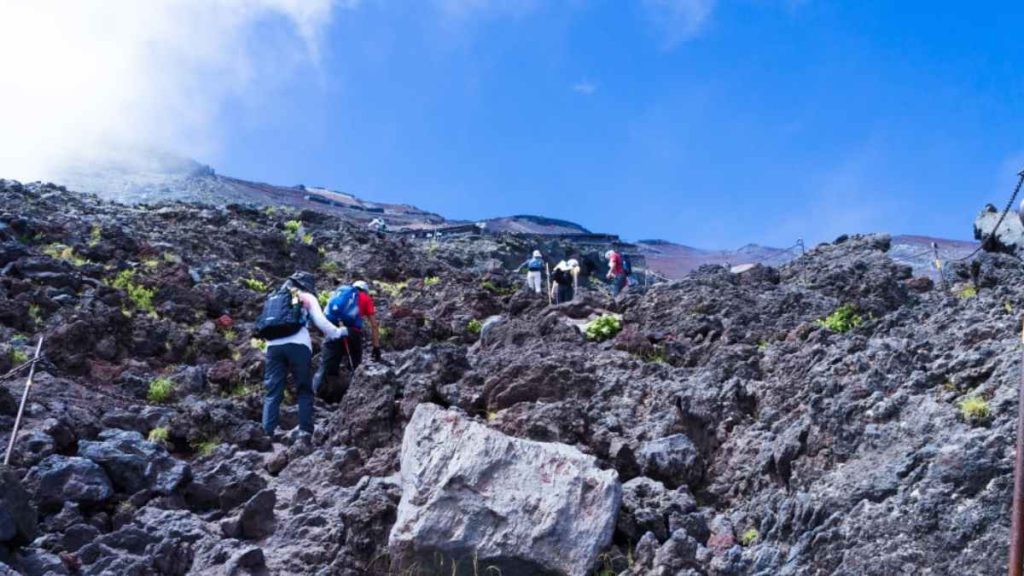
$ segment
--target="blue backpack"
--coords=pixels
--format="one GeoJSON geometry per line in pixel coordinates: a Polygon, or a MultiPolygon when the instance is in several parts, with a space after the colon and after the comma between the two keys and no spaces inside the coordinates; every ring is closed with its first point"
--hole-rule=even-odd
{"type": "Polygon", "coordinates": [[[624,254],[620,254],[623,272],[627,276],[632,275],[633,271],[632,267],[631,262],[628,256],[624,254]]]}
{"type": "Polygon", "coordinates": [[[528,261],[527,266],[528,271],[542,271],[544,268],[544,263],[543,259],[539,258],[533,258],[528,261]]]}
{"type": "Polygon", "coordinates": [[[325,314],[328,320],[336,325],[340,323],[349,328],[362,329],[362,321],[359,310],[358,301],[358,290],[352,286],[348,285],[343,285],[337,289],[328,302],[325,314]]]}

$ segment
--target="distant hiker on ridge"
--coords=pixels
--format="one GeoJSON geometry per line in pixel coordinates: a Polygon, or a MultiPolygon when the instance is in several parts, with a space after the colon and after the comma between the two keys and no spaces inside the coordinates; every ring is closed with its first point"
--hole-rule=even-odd
{"type": "Polygon", "coordinates": [[[338,288],[327,303],[327,320],[342,325],[347,329],[347,336],[342,339],[325,342],[322,351],[320,364],[314,380],[313,389],[318,392],[327,376],[336,376],[343,361],[354,371],[362,362],[364,322],[368,321],[372,330],[372,357],[377,363],[382,361],[380,346],[379,326],[373,299],[369,294],[369,285],[361,280],[338,288]]]}
{"type": "Polygon", "coordinates": [[[374,218],[368,225],[369,228],[375,232],[378,236],[383,238],[386,233],[388,229],[387,225],[383,218],[374,218]]]}
{"type": "Polygon", "coordinates": [[[526,284],[528,288],[533,290],[537,294],[542,294],[542,275],[545,265],[542,254],[539,250],[534,250],[531,258],[522,264],[517,268],[517,272],[522,271],[523,267],[527,269],[526,284]]]}
{"type": "Polygon", "coordinates": [[[331,324],[325,316],[317,300],[314,276],[307,272],[296,272],[276,291],[268,298],[257,321],[255,333],[259,338],[267,340],[264,373],[265,393],[262,420],[263,430],[272,438],[278,425],[280,405],[283,399],[287,376],[290,372],[295,382],[298,402],[299,430],[312,435],[314,430],[313,409],[314,402],[312,383],[312,344],[307,324],[311,320],[326,337],[325,345],[346,336],[347,330],[331,324]]]}
{"type": "Polygon", "coordinates": [[[609,270],[606,276],[611,282],[611,291],[613,297],[617,297],[627,285],[628,281],[628,277],[631,272],[629,263],[622,255],[613,250],[609,250],[603,255],[608,261],[609,270]]]}
{"type": "Polygon", "coordinates": [[[574,300],[575,289],[580,268],[576,259],[571,259],[567,261],[560,261],[551,273],[552,286],[550,295],[557,305],[574,300]]]}

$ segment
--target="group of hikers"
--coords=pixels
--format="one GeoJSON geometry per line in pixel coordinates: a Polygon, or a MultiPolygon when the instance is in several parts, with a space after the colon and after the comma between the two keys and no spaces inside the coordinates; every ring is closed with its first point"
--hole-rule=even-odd
{"type": "MultiPolygon", "coordinates": [[[[262,426],[267,435],[274,439],[288,374],[294,379],[298,407],[299,431],[312,434],[314,430],[313,410],[315,397],[328,379],[339,375],[343,362],[353,371],[362,363],[365,329],[370,328],[373,361],[381,362],[380,329],[375,306],[368,283],[361,280],[339,287],[330,297],[324,310],[317,297],[315,277],[310,272],[296,272],[277,290],[268,296],[255,327],[255,336],[266,340],[264,375],[265,392],[262,419],[262,426]],[[313,347],[309,328],[311,322],[324,336],[319,366],[314,375],[312,368],[313,347]]],[[[576,259],[561,260],[548,274],[550,300],[556,303],[568,302],[574,299],[581,267],[576,259]]],[[[616,296],[626,288],[631,271],[628,259],[614,250],[608,250],[604,256],[608,262],[609,270],[606,277],[610,282],[612,294],[616,296]]],[[[517,270],[527,269],[526,282],[528,288],[539,295],[543,289],[543,273],[548,269],[541,252],[537,250],[517,270]]]]}
{"type": "Polygon", "coordinates": [[[361,280],[339,287],[328,301],[325,312],[318,301],[314,276],[307,272],[296,272],[280,288],[269,296],[256,323],[256,336],[267,340],[264,371],[265,390],[262,423],[265,433],[273,438],[277,427],[288,374],[292,375],[296,389],[300,430],[311,435],[314,429],[313,409],[314,397],[328,378],[338,375],[344,361],[352,371],[362,362],[364,331],[368,324],[371,330],[372,354],[374,361],[381,362],[380,331],[375,305],[367,283],[361,280]],[[312,344],[308,323],[315,325],[324,336],[319,367],[314,377],[312,370],[312,344]]]}
{"type": "MultiPolygon", "coordinates": [[[[557,304],[573,300],[578,284],[578,278],[581,270],[579,262],[575,259],[562,260],[552,269],[548,273],[549,282],[548,295],[549,300],[557,304]]],[[[604,256],[608,263],[608,271],[605,278],[609,280],[612,295],[617,296],[629,286],[632,269],[628,257],[614,250],[607,250],[604,256]]],[[[543,290],[543,273],[549,268],[540,250],[534,250],[531,257],[517,268],[517,272],[527,270],[526,279],[527,288],[540,295],[543,290]]]]}

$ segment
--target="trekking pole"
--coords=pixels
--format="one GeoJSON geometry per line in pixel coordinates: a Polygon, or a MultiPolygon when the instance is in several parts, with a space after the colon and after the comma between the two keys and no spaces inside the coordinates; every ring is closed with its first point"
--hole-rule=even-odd
{"type": "Polygon", "coordinates": [[[11,456],[22,418],[24,409],[33,380],[35,368],[39,358],[44,337],[40,337],[35,353],[18,411],[7,450],[4,460],[4,466],[9,465],[11,456]]]}
{"type": "Polygon", "coordinates": [[[1012,509],[1011,532],[1009,567],[1008,576],[1021,576],[1024,563],[1024,502],[1022,502],[1022,492],[1024,492],[1024,323],[1022,323],[1021,376],[1018,393],[1018,411],[1016,453],[1014,472],[1014,487],[1012,509]]]}
{"type": "Polygon", "coordinates": [[[348,336],[343,338],[343,342],[347,357],[350,368],[350,370],[354,371],[354,365],[350,351],[348,339],[348,336]]]}

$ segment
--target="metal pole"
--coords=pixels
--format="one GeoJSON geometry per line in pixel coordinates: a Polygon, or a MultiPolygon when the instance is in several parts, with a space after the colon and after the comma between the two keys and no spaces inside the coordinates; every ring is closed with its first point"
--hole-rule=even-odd
{"type": "Polygon", "coordinates": [[[941,259],[940,259],[938,250],[938,246],[936,242],[932,242],[931,244],[933,251],[934,261],[934,265],[939,274],[940,278],[940,283],[943,290],[947,289],[945,276],[941,259]]]}
{"type": "Polygon", "coordinates": [[[547,280],[546,282],[549,305],[552,305],[551,284],[550,269],[550,265],[547,263],[545,263],[546,274],[547,280]]]}
{"type": "Polygon", "coordinates": [[[1022,569],[1024,569],[1024,502],[1022,502],[1022,492],[1024,492],[1024,323],[1022,323],[1021,376],[1018,393],[1018,411],[1016,453],[1014,473],[1014,486],[1012,510],[1010,551],[1008,576],[1022,576],[1022,569]]]}
{"type": "Polygon", "coordinates": [[[804,242],[802,238],[798,238],[798,244],[801,250],[801,255],[805,255],[805,246],[804,242]]]}
{"type": "Polygon", "coordinates": [[[43,341],[42,335],[38,342],[33,361],[30,370],[14,425],[4,461],[4,466],[9,465],[11,456],[22,418],[24,409],[33,380],[35,368],[39,358],[43,341]]]}

